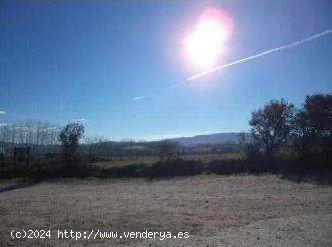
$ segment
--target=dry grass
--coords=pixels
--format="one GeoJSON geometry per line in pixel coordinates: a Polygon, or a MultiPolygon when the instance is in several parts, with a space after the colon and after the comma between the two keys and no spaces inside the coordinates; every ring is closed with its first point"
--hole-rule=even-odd
{"type": "MultiPolygon", "coordinates": [[[[33,186],[0,193],[0,246],[43,246],[47,245],[66,246],[70,245],[83,246],[112,246],[117,245],[130,246],[270,246],[331,246],[332,236],[332,188],[306,183],[295,183],[272,176],[198,176],[196,177],[149,181],[141,179],[87,180],[59,180],[41,183],[33,186]],[[77,240],[37,240],[15,241],[9,238],[10,229],[65,229],[82,230],[98,229],[112,231],[144,231],[145,229],[157,231],[190,231],[190,238],[186,240],[175,239],[169,240],[77,240]]],[[[0,181],[4,185],[7,181],[0,181]]]]}

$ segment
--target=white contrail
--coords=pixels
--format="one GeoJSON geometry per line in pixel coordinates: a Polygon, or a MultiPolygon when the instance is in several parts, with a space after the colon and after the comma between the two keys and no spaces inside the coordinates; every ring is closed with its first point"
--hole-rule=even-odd
{"type": "Polygon", "coordinates": [[[132,98],[131,97],[131,101],[138,101],[143,100],[147,97],[145,96],[137,96],[132,98]]]}
{"type": "Polygon", "coordinates": [[[252,56],[237,60],[228,64],[224,65],[217,66],[202,72],[198,73],[187,78],[186,77],[186,81],[191,81],[204,76],[212,73],[216,71],[224,69],[232,66],[238,64],[252,60],[253,60],[262,56],[263,56],[276,52],[286,49],[288,49],[296,47],[300,45],[311,41],[318,38],[332,33],[332,29],[327,30],[311,36],[292,43],[290,44],[264,51],[252,56]]]}

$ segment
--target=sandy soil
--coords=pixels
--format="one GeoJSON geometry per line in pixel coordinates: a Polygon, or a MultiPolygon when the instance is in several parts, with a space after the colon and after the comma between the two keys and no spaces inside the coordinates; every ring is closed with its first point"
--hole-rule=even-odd
{"type": "MultiPolygon", "coordinates": [[[[332,246],[332,187],[315,185],[311,183],[297,183],[271,176],[253,176],[204,176],[148,181],[143,179],[83,180],[59,180],[5,190],[0,193],[0,246],[194,246],[332,246]],[[109,231],[152,231],[189,232],[189,239],[115,239],[77,240],[56,238],[56,229],[82,231],[98,230],[109,231]],[[51,239],[25,239],[15,240],[10,237],[10,231],[23,229],[52,229],[51,239]]],[[[12,181],[0,181],[0,188],[12,183],[12,181]]]]}

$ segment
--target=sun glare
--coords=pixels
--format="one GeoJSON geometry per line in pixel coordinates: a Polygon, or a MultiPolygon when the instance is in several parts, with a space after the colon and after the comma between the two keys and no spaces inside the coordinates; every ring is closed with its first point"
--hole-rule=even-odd
{"type": "Polygon", "coordinates": [[[231,34],[232,29],[232,25],[229,17],[222,12],[215,9],[207,9],[202,15],[195,29],[187,35],[184,42],[185,48],[185,54],[189,61],[195,66],[201,69],[208,68],[214,65],[217,61],[217,60],[224,51],[224,45],[225,41],[227,41],[231,34]]]}

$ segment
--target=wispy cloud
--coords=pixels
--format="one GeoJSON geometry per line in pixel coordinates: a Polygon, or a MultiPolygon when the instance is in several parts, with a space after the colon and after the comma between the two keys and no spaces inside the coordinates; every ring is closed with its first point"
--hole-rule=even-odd
{"type": "Polygon", "coordinates": [[[77,119],[72,119],[71,122],[85,122],[88,120],[84,118],[79,118],[77,119]]]}
{"type": "Polygon", "coordinates": [[[2,110],[0,110],[0,115],[2,115],[6,114],[6,111],[2,110]]]}
{"type": "Polygon", "coordinates": [[[292,43],[282,46],[264,51],[254,55],[244,58],[235,61],[228,64],[217,66],[202,72],[198,73],[187,78],[186,79],[187,81],[191,81],[207,75],[220,70],[225,69],[234,65],[235,65],[259,58],[263,56],[283,50],[288,49],[294,48],[298,46],[316,39],[327,35],[332,34],[332,29],[328,29],[328,30],[318,33],[308,37],[292,43]]]}
{"type": "Polygon", "coordinates": [[[181,83],[175,83],[171,85],[171,88],[177,88],[181,86],[181,83]]]}
{"type": "Polygon", "coordinates": [[[60,127],[54,126],[53,127],[49,127],[44,129],[45,130],[51,130],[49,131],[54,130],[60,129],[60,127]]]}
{"type": "Polygon", "coordinates": [[[146,96],[137,96],[132,98],[131,97],[131,101],[138,101],[142,100],[146,98],[146,96]]]}

